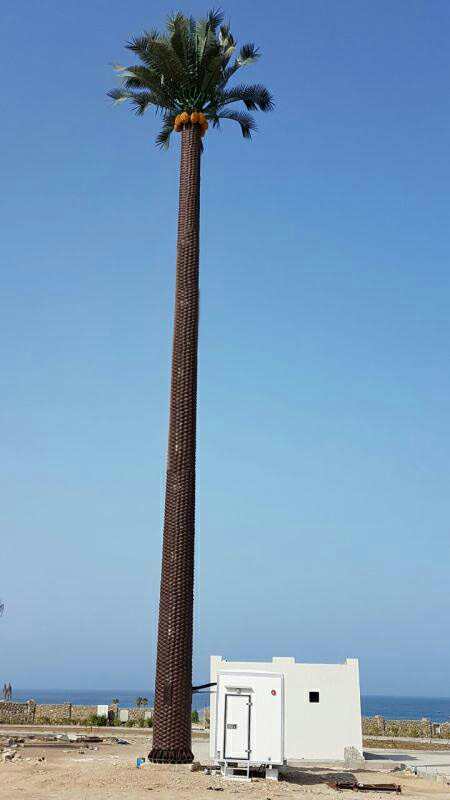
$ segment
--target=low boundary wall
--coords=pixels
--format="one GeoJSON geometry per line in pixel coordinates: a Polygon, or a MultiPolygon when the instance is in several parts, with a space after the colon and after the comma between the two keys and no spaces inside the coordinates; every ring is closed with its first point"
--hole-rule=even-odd
{"type": "MultiPolygon", "coordinates": [[[[37,704],[33,699],[23,703],[8,701],[0,701],[0,724],[28,725],[37,724],[51,724],[55,725],[84,724],[93,716],[97,714],[98,709],[97,705],[77,705],[69,703],[59,704],[37,704]]],[[[147,707],[137,707],[129,709],[129,720],[133,722],[144,722],[152,714],[152,710],[147,707]]],[[[111,710],[117,713],[117,706],[109,705],[111,710]]]]}
{"type": "MultiPolygon", "coordinates": [[[[11,701],[0,701],[0,724],[21,724],[25,725],[38,724],[82,724],[87,722],[89,718],[97,714],[97,705],[77,705],[69,703],[59,704],[38,704],[32,700],[22,703],[11,701]]],[[[368,737],[372,736],[450,739],[450,721],[446,722],[436,723],[426,718],[419,720],[390,720],[380,716],[362,717],[362,728],[363,736],[368,737]]],[[[147,707],[138,707],[129,709],[129,721],[144,721],[152,710],[147,707]]],[[[113,710],[117,711],[117,706],[110,706],[113,710]]]]}
{"type": "Polygon", "coordinates": [[[362,726],[363,736],[407,737],[426,738],[435,738],[450,739],[450,721],[446,722],[436,723],[426,718],[419,720],[394,720],[386,719],[382,716],[362,717],[362,726]]]}

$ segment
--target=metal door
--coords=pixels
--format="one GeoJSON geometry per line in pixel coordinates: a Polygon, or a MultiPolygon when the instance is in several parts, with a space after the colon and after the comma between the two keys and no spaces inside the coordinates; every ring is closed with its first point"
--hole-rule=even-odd
{"type": "Polygon", "coordinates": [[[224,745],[224,759],[230,759],[249,760],[250,756],[250,714],[251,708],[250,695],[246,694],[225,694],[224,745]]]}

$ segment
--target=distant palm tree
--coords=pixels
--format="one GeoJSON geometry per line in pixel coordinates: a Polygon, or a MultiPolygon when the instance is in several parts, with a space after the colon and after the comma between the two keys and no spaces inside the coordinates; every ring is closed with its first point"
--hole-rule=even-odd
{"type": "Polygon", "coordinates": [[[116,67],[122,82],[121,87],[108,93],[116,102],[130,101],[139,116],[152,106],[162,116],[163,124],[156,141],[162,147],[167,148],[173,131],[181,134],[181,149],[175,310],[165,510],[156,675],[153,747],[148,759],[155,762],[187,763],[192,761],[191,734],[195,487],[196,415],[199,296],[199,242],[200,164],[203,137],[210,125],[217,128],[224,119],[236,122],[247,140],[256,126],[251,110],[271,111],[273,100],[268,90],[260,84],[228,86],[230,79],[242,68],[255,62],[260,55],[254,44],[245,44],[237,51],[235,41],[220,12],[211,11],[205,19],[195,20],[178,12],[168,18],[166,34],[152,30],[132,39],[127,46],[141,62],[128,67],[116,67]],[[235,103],[243,103],[245,110],[236,109],[235,103]]]}
{"type": "Polygon", "coordinates": [[[136,706],[139,707],[148,705],[148,699],[144,697],[138,697],[136,700],[136,706]]]}

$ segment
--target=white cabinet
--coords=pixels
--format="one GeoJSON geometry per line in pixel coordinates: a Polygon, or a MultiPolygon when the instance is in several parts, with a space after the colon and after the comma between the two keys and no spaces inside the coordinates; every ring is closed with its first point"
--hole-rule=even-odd
{"type": "Polygon", "coordinates": [[[231,761],[247,762],[253,765],[282,765],[284,760],[283,747],[284,731],[283,727],[284,707],[283,677],[281,674],[258,672],[227,672],[217,674],[215,741],[215,759],[220,762],[231,761]]]}

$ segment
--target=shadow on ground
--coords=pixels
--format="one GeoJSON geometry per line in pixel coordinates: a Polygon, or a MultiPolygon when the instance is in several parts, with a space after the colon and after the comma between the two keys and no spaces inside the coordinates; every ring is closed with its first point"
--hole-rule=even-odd
{"type": "Polygon", "coordinates": [[[374,753],[364,752],[364,758],[368,761],[372,760],[381,761],[385,760],[388,761],[418,761],[417,757],[407,753],[392,753],[392,751],[386,750],[385,753],[374,753]]]}
{"type": "Polygon", "coordinates": [[[289,767],[285,772],[284,769],[281,773],[282,780],[291,783],[299,785],[313,785],[333,783],[339,781],[351,782],[356,781],[356,777],[352,772],[326,771],[321,772],[313,769],[289,767]]]}

